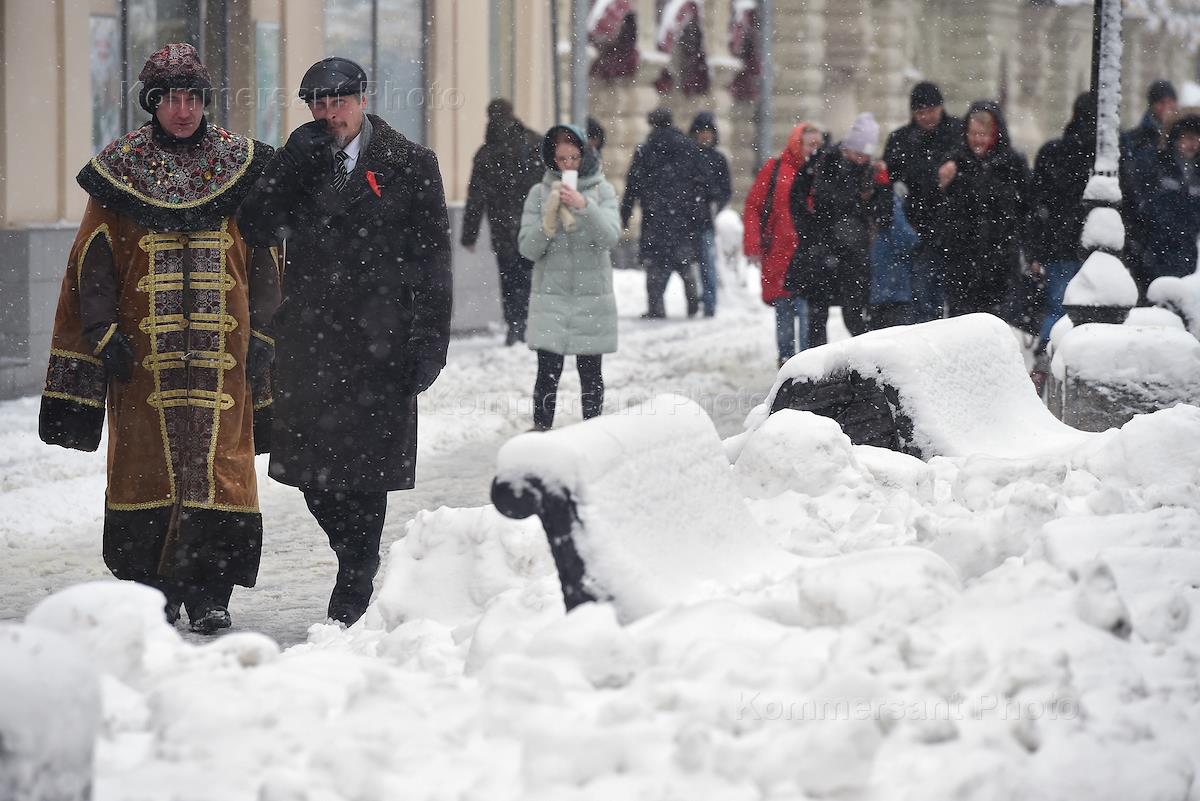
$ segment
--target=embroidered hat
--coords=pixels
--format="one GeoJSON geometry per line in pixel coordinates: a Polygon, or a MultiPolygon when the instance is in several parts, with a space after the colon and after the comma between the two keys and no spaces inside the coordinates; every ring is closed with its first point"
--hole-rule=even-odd
{"type": "Polygon", "coordinates": [[[142,85],[139,95],[139,103],[149,114],[154,114],[163,94],[173,89],[199,90],[206,106],[210,100],[212,85],[210,76],[195,47],[186,43],[171,43],[152,54],[145,63],[138,77],[142,85]]]}

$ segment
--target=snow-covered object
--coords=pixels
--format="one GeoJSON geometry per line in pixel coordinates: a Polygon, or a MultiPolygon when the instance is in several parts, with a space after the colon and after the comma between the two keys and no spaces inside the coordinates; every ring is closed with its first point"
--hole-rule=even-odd
{"type": "Polygon", "coordinates": [[[1101,25],[1099,41],[1099,60],[1097,98],[1097,127],[1096,172],[1109,176],[1117,176],[1120,153],[1119,149],[1121,90],[1121,76],[1123,44],[1121,34],[1123,15],[1122,0],[1101,0],[1101,25]]]}
{"type": "Polygon", "coordinates": [[[691,21],[703,18],[703,0],[669,0],[660,12],[658,29],[656,35],[656,45],[661,52],[668,53],[672,52],[684,30],[691,21]]]}
{"type": "Polygon", "coordinates": [[[1193,273],[1184,277],[1166,276],[1155,279],[1147,289],[1147,298],[1154,304],[1171,310],[1183,318],[1187,328],[1193,336],[1200,338],[1200,273],[1193,273]]]}
{"type": "Polygon", "coordinates": [[[100,727],[101,704],[98,674],[87,654],[72,642],[57,633],[33,626],[0,622],[0,798],[16,801],[89,801],[92,797],[94,743],[100,727]]]}
{"type": "Polygon", "coordinates": [[[1088,214],[1081,236],[1081,244],[1084,249],[1089,250],[1103,249],[1113,252],[1119,252],[1123,250],[1125,245],[1125,229],[1119,212],[1116,208],[1102,207],[1093,208],[1088,214]]]}
{"type": "Polygon", "coordinates": [[[1114,176],[1093,174],[1086,185],[1083,200],[1108,203],[1118,207],[1122,200],[1122,195],[1118,178],[1114,176]]]}
{"type": "Polygon", "coordinates": [[[641,405],[556,431],[521,435],[507,442],[498,454],[496,480],[520,489],[534,479],[549,489],[570,494],[578,521],[570,534],[589,578],[611,597],[622,620],[633,620],[665,606],[719,595],[779,575],[794,565],[794,558],[768,540],[749,513],[710,417],[697,404],[678,395],[660,395],[641,405]]]}
{"type": "Polygon", "coordinates": [[[1027,455],[1079,445],[1086,436],[1057,421],[1040,401],[1029,378],[1016,340],[1006,323],[991,315],[975,314],[911,326],[878,331],[801,352],[782,367],[764,405],[769,410],[783,382],[792,379],[815,380],[852,371],[896,388],[903,412],[913,421],[912,443],[924,456],[1027,455]]]}
{"type": "Polygon", "coordinates": [[[635,12],[632,0],[595,0],[587,17],[587,27],[590,40],[594,43],[608,43],[615,39],[622,27],[625,17],[635,12]]]}
{"type": "Polygon", "coordinates": [[[1175,401],[1191,398],[1200,401],[1200,341],[1184,331],[1172,328],[1101,324],[1090,324],[1074,328],[1057,341],[1051,364],[1052,374],[1060,381],[1066,380],[1067,374],[1076,379],[1116,386],[1123,385],[1159,388],[1175,401]]]}
{"type": "Polygon", "coordinates": [[[1138,292],[1136,284],[1126,268],[1118,258],[1108,253],[1097,251],[1089,255],[1080,269],[1068,284],[1063,301],[1064,306],[1132,307],[1137,304],[1138,292]]]}
{"type": "Polygon", "coordinates": [[[180,643],[178,633],[164,621],[165,598],[159,591],[138,583],[123,581],[102,581],[75,586],[48,597],[31,610],[26,619],[28,624],[59,633],[82,647],[96,668],[127,682],[134,681],[151,667],[172,658],[180,643]]]}
{"type": "Polygon", "coordinates": [[[1179,86],[1179,104],[1183,107],[1189,107],[1200,106],[1200,83],[1189,80],[1184,80],[1179,86]]]}
{"type": "MultiPolygon", "coordinates": [[[[1130,311],[1122,324],[1128,326],[1151,328],[1156,327],[1182,331],[1187,330],[1184,322],[1178,314],[1168,308],[1135,306],[1130,311]]],[[[1052,355],[1062,338],[1076,326],[1068,316],[1064,315],[1051,328],[1049,353],[1052,355]]]]}

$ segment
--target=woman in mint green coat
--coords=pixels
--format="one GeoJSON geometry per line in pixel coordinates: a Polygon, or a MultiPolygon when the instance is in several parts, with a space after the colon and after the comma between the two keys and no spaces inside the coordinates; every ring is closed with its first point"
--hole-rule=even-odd
{"type": "Polygon", "coordinates": [[[587,143],[582,131],[574,126],[560,125],[552,127],[543,138],[542,151],[547,170],[542,182],[532,188],[525,202],[518,243],[521,255],[534,263],[526,342],[538,355],[538,372],[534,388],[534,430],[550,430],[554,418],[558,385],[566,355],[575,355],[582,389],[582,410],[585,420],[602,413],[604,389],[601,367],[602,354],[615,352],[617,345],[617,316],[610,251],[617,244],[620,232],[618,205],[615,191],[601,173],[597,154],[587,143]],[[577,189],[563,181],[564,171],[577,171],[577,189]]]}

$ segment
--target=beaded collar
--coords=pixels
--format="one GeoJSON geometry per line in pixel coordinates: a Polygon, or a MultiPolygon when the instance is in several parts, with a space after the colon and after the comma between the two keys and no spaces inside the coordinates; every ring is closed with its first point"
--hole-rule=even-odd
{"type": "Polygon", "coordinates": [[[90,195],[119,213],[127,214],[149,230],[209,230],[224,217],[231,214],[254,183],[272,149],[268,146],[211,124],[197,143],[165,144],[155,137],[153,126],[148,123],[109,144],[83,168],[77,180],[90,195]]]}

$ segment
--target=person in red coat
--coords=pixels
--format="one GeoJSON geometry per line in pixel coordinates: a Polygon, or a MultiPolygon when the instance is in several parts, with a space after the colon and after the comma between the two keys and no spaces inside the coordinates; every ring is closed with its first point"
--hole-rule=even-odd
{"type": "Polygon", "coordinates": [[[799,350],[807,348],[807,304],[803,298],[795,296],[784,288],[784,279],[798,242],[790,208],[790,197],[793,183],[810,155],[821,147],[823,141],[820,129],[808,123],[800,123],[794,127],[781,154],[768,160],[760,170],[746,200],[744,210],[744,251],[749,260],[761,268],[762,300],[776,310],[776,330],[780,366],[799,350]]]}

